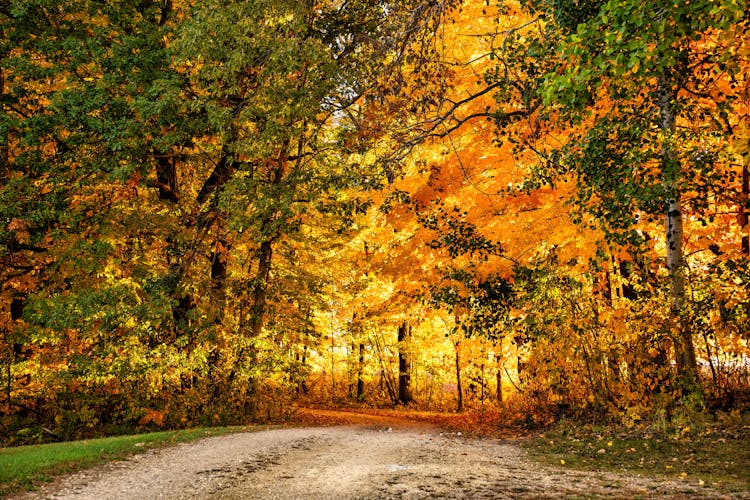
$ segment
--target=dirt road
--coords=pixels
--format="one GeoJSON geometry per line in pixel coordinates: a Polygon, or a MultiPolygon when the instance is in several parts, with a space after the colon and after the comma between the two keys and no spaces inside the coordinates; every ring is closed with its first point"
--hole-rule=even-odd
{"type": "Polygon", "coordinates": [[[513,442],[487,439],[469,439],[422,425],[374,416],[361,416],[353,426],[280,429],[207,438],[193,443],[148,452],[125,461],[113,463],[66,477],[25,498],[125,499],[186,498],[231,499],[446,498],[597,498],[723,498],[716,492],[689,482],[661,482],[652,479],[603,473],[587,473],[540,466],[526,457],[522,449],[513,442]]]}

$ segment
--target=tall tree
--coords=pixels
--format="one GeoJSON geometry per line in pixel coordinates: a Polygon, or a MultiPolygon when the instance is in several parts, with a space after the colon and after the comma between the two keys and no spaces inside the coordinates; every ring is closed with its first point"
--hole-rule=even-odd
{"type": "MultiPolygon", "coordinates": [[[[199,201],[213,197],[218,210],[227,214],[227,224],[234,232],[232,248],[242,248],[243,255],[233,250],[235,262],[245,261],[250,280],[233,291],[240,303],[247,304],[245,317],[239,317],[240,333],[254,340],[260,336],[269,310],[269,283],[274,279],[273,262],[282,256],[278,246],[308,237],[311,227],[332,216],[339,216],[339,231],[363,204],[344,191],[370,176],[369,172],[349,169],[347,155],[358,152],[346,146],[362,136],[355,117],[367,106],[367,99],[383,98],[392,92],[389,80],[400,73],[400,65],[441,12],[434,3],[422,1],[389,4],[364,2],[284,2],[248,1],[196,5],[174,46],[181,65],[189,69],[193,97],[191,105],[209,118],[210,139],[202,144],[214,164],[204,187],[198,194],[199,201]]],[[[248,350],[241,349],[237,359],[242,360],[248,350]]]]}
{"type": "Polygon", "coordinates": [[[411,385],[411,336],[411,325],[405,320],[398,328],[398,400],[401,404],[406,405],[410,403],[413,399],[411,385]]]}
{"type": "Polygon", "coordinates": [[[697,382],[697,365],[690,326],[681,319],[685,303],[685,271],[683,222],[686,210],[705,220],[709,215],[704,208],[709,197],[721,197],[726,173],[700,151],[722,147],[716,136],[722,126],[712,118],[726,112],[727,100],[716,95],[713,83],[725,75],[731,62],[711,41],[712,34],[729,29],[744,15],[742,6],[734,2],[643,3],[621,0],[581,3],[568,10],[551,1],[528,2],[552,15],[551,29],[561,32],[559,69],[547,74],[541,91],[545,104],[554,108],[576,128],[567,145],[543,170],[542,176],[553,177],[569,172],[577,179],[577,205],[596,217],[613,241],[620,243],[643,244],[642,234],[635,230],[639,215],[652,220],[663,213],[666,264],[669,276],[669,307],[679,375],[688,387],[697,382]],[[702,95],[720,97],[710,103],[702,95]]]}
{"type": "MultiPolygon", "coordinates": [[[[428,46],[447,4],[425,0],[389,2],[264,2],[108,2],[3,2],[2,6],[0,153],[3,181],[0,210],[3,268],[3,295],[10,301],[30,295],[24,315],[31,325],[20,340],[6,334],[6,342],[36,343],[46,350],[65,342],[75,346],[74,352],[36,358],[49,361],[47,373],[32,363],[10,362],[14,368],[31,373],[50,391],[36,401],[53,401],[69,379],[95,391],[117,390],[133,411],[128,417],[138,419],[139,407],[167,407],[170,396],[192,398],[186,412],[213,413],[210,406],[233,394],[231,384],[250,379],[262,366],[254,354],[275,305],[280,313],[290,297],[308,312],[319,295],[320,272],[293,272],[294,265],[321,249],[313,246],[341,233],[365,204],[345,188],[364,184],[371,173],[358,168],[356,158],[369,138],[360,125],[365,108],[394,94],[401,68],[428,46]]],[[[274,321],[269,334],[278,335],[284,321],[274,321]]]]}

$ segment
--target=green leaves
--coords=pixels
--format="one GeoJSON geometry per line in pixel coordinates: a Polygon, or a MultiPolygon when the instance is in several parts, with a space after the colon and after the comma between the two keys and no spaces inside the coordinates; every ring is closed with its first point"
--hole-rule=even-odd
{"type": "MultiPolygon", "coordinates": [[[[678,185],[682,193],[696,193],[695,206],[705,206],[704,196],[713,191],[706,183],[718,181],[707,162],[691,162],[690,150],[696,142],[705,141],[700,135],[681,127],[668,138],[662,129],[665,104],[659,101],[657,83],[661,79],[675,99],[668,103],[670,115],[687,113],[696,105],[691,95],[681,92],[681,88],[700,88],[705,85],[702,80],[709,72],[693,73],[694,65],[708,63],[721,67],[723,57],[695,42],[705,31],[728,29],[740,13],[735,2],[690,2],[686,4],[659,2],[648,4],[626,0],[611,0],[601,3],[598,14],[580,17],[574,31],[566,29],[569,19],[563,14],[553,20],[567,33],[558,46],[563,70],[547,73],[540,91],[546,106],[558,109],[575,124],[585,124],[587,131],[579,137],[571,136],[571,141],[560,150],[562,161],[554,170],[574,173],[579,184],[576,206],[592,213],[605,229],[616,234],[637,223],[637,212],[656,216],[662,212],[665,201],[678,185]],[[665,146],[674,151],[677,161],[661,163],[665,146]]],[[[537,174],[543,178],[556,176],[548,164],[537,174]]]]}
{"type": "Polygon", "coordinates": [[[497,255],[503,252],[500,243],[492,241],[482,235],[475,225],[465,220],[466,215],[457,206],[447,210],[443,203],[438,200],[433,202],[432,211],[425,210],[417,212],[418,221],[426,228],[435,232],[437,237],[427,244],[432,248],[445,248],[453,259],[464,254],[472,257],[485,258],[489,255],[497,255]]]}
{"type": "MultiPolygon", "coordinates": [[[[2,271],[3,299],[31,296],[23,327],[39,336],[40,353],[33,363],[49,362],[29,376],[52,391],[91,391],[86,412],[108,405],[102,394],[123,387],[112,382],[115,376],[136,387],[127,404],[184,407],[178,401],[198,404],[192,419],[215,413],[203,405],[209,397],[238,415],[247,408],[236,400],[253,400],[256,381],[289,363],[285,353],[258,353],[286,344],[305,309],[307,326],[320,303],[327,270],[319,268],[319,254],[333,250],[372,203],[355,190],[367,183],[380,186],[396,177],[393,168],[386,170],[365,150],[383,136],[370,136],[362,125],[365,107],[399,91],[389,85],[402,80],[403,62],[418,63],[417,53],[433,41],[423,30],[433,26],[440,10],[414,10],[419,1],[371,2],[313,2],[254,0],[209,3],[49,1],[14,2],[0,13],[0,66],[2,70],[0,129],[1,158],[0,256],[16,266],[2,271]],[[71,343],[70,351],[51,347],[71,343]]],[[[20,386],[12,389],[24,397],[29,392],[20,386]]]]}

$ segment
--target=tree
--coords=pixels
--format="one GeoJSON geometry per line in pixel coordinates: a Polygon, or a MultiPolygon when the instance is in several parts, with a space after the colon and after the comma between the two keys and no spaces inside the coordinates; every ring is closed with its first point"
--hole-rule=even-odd
{"type": "Polygon", "coordinates": [[[51,351],[63,341],[75,346],[74,355],[39,356],[30,362],[8,361],[11,368],[34,373],[36,360],[49,359],[48,371],[38,370],[32,375],[48,392],[35,400],[48,402],[83,380],[88,390],[102,394],[118,390],[136,422],[146,407],[181,407],[194,416],[249,409],[241,397],[265,367],[273,371],[277,356],[260,357],[264,343],[297,338],[281,332],[292,325],[282,314],[289,299],[303,312],[319,306],[321,272],[295,272],[293,267],[342,234],[356,213],[368,205],[349,190],[373,175],[355,164],[361,143],[371,140],[358,125],[369,104],[389,97],[406,59],[415,60],[427,46],[446,5],[430,1],[386,2],[281,2],[251,1],[207,4],[154,2],[104,4],[74,1],[59,3],[41,2],[2,4],[2,114],[0,130],[4,183],[2,190],[3,258],[13,262],[5,278],[4,296],[31,295],[23,313],[30,326],[23,339],[4,337],[8,346],[17,340],[51,351]],[[170,398],[181,398],[186,404],[172,405],[170,398]]]}
{"type": "MultiPolygon", "coordinates": [[[[172,3],[102,4],[73,2],[5,2],[0,9],[2,21],[3,79],[0,141],[4,148],[2,223],[3,257],[15,263],[2,280],[12,286],[3,290],[23,299],[26,327],[14,342],[34,354],[14,364],[16,376],[29,376],[32,383],[16,388],[14,405],[47,419],[47,426],[58,416],[71,427],[97,425],[96,419],[89,419],[67,388],[80,384],[93,394],[118,387],[123,388],[152,368],[143,359],[143,346],[154,342],[154,326],[166,321],[169,299],[158,284],[159,265],[152,267],[157,250],[144,258],[139,252],[157,247],[159,228],[168,219],[155,211],[140,216],[140,225],[133,225],[141,181],[161,156],[148,130],[159,129],[158,115],[169,121],[169,89],[178,84],[170,67],[165,46],[173,25],[169,23],[172,3]],[[68,356],[54,347],[62,343],[72,346],[68,356]],[[125,329],[139,342],[123,342],[125,329]],[[110,362],[118,351],[120,363],[110,362]]],[[[96,412],[104,417],[125,398],[138,408],[141,396],[155,388],[150,384],[133,384],[142,390],[109,398],[110,408],[96,412]]],[[[103,398],[91,397],[98,405],[103,398]]]]}
{"type": "Polygon", "coordinates": [[[399,350],[398,361],[398,401],[405,406],[413,400],[411,388],[411,356],[410,352],[411,348],[411,325],[405,320],[398,328],[398,346],[399,350]]]}
{"type": "Polygon", "coordinates": [[[541,93],[545,104],[556,110],[575,127],[565,148],[539,172],[547,179],[571,172],[578,185],[577,206],[596,217],[613,242],[641,245],[645,242],[635,229],[639,216],[651,220],[666,213],[664,234],[666,265],[669,276],[669,304],[678,371],[686,387],[694,387],[697,380],[696,356],[690,329],[681,318],[685,303],[685,265],[683,223],[686,208],[703,220],[710,218],[705,208],[711,196],[721,197],[729,172],[716,159],[721,150],[724,132],[719,118],[726,114],[729,103],[715,83],[728,75],[730,62],[711,40],[715,35],[729,29],[744,16],[742,8],[735,2],[674,4],[666,1],[648,5],[626,1],[586,2],[569,11],[551,2],[528,2],[552,15],[551,29],[561,31],[559,70],[547,73],[541,93]]]}

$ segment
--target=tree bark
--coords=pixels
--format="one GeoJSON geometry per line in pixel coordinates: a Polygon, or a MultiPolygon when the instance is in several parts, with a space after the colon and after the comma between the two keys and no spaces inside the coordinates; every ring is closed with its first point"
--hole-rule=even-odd
{"type": "Polygon", "coordinates": [[[685,288],[683,240],[683,223],[679,190],[677,185],[680,175],[680,165],[672,143],[675,130],[674,91],[671,83],[665,74],[660,74],[658,81],[658,94],[662,136],[661,155],[662,174],[665,184],[670,191],[666,206],[665,228],[666,236],[666,263],[670,280],[670,316],[678,332],[674,340],[678,375],[685,387],[695,386],[698,381],[698,372],[695,352],[690,327],[681,320],[681,312],[685,295],[685,288]]]}
{"type": "Polygon", "coordinates": [[[264,322],[263,316],[265,311],[267,294],[267,284],[270,273],[273,250],[273,244],[272,240],[265,240],[261,245],[258,251],[258,269],[252,291],[251,319],[250,324],[250,332],[252,337],[257,337],[261,334],[264,322]]]}
{"type": "Polygon", "coordinates": [[[5,391],[6,407],[1,412],[8,415],[11,415],[12,397],[12,367],[15,361],[15,353],[13,347],[13,343],[10,337],[10,327],[6,327],[2,329],[3,335],[4,352],[2,356],[5,367],[6,376],[5,391]]]}
{"type": "Polygon", "coordinates": [[[682,242],[683,234],[683,228],[681,212],[681,202],[677,199],[670,199],[667,203],[667,210],[665,223],[667,247],[666,264],[669,272],[670,280],[670,292],[671,308],[674,313],[678,313],[683,304],[684,292],[684,270],[682,242]]]}
{"type": "Polygon", "coordinates": [[[502,343],[499,344],[500,353],[495,354],[496,366],[496,398],[498,403],[503,403],[502,377],[502,343]]]}
{"type": "Polygon", "coordinates": [[[360,342],[359,345],[358,370],[357,377],[357,393],[356,398],[360,401],[364,399],[364,382],[363,378],[364,366],[364,344],[360,342]]]}
{"type": "Polygon", "coordinates": [[[454,345],[455,349],[455,367],[456,371],[457,391],[457,412],[463,411],[463,396],[462,383],[460,363],[460,341],[456,341],[454,345]]]}
{"type": "Polygon", "coordinates": [[[158,195],[159,199],[169,201],[175,203],[179,202],[179,195],[176,164],[175,159],[173,155],[164,153],[156,155],[156,183],[152,186],[158,188],[158,195]]]}
{"type": "MultiPolygon", "coordinates": [[[[743,230],[746,229],[749,221],[748,212],[750,201],[750,171],[748,167],[748,163],[750,160],[747,156],[743,159],[741,183],[741,194],[738,212],[738,223],[743,230]]],[[[743,255],[750,256],[750,237],[746,234],[741,237],[741,251],[743,255]]]]}
{"type": "Polygon", "coordinates": [[[373,338],[381,369],[379,387],[382,392],[384,384],[389,397],[395,406],[398,402],[398,394],[394,385],[395,381],[392,381],[392,375],[387,365],[389,362],[384,359],[384,350],[377,333],[371,338],[373,338]]]}
{"type": "MultiPolygon", "coordinates": [[[[308,390],[307,384],[304,375],[301,378],[299,385],[299,388],[303,394],[307,394],[308,390]]],[[[304,346],[303,349],[301,361],[301,365],[300,365],[303,370],[306,365],[307,353],[307,346],[304,346]]]]}
{"type": "MultiPolygon", "coordinates": [[[[269,281],[273,252],[273,246],[279,235],[271,233],[262,242],[258,250],[258,269],[252,291],[251,320],[251,337],[258,337],[262,331],[266,306],[268,279],[269,281]]],[[[269,182],[275,186],[279,185],[284,177],[286,166],[288,144],[284,144],[281,150],[273,168],[269,174],[269,182]]],[[[267,234],[268,226],[278,214],[274,211],[264,219],[261,234],[267,234]]]]}
{"type": "Polygon", "coordinates": [[[410,372],[411,370],[410,353],[409,353],[411,334],[411,327],[407,321],[404,321],[398,328],[399,371],[398,382],[398,401],[405,405],[412,401],[410,372]]]}
{"type": "Polygon", "coordinates": [[[236,165],[230,152],[226,145],[222,149],[221,156],[215,166],[208,178],[204,182],[196,197],[198,204],[203,205],[212,195],[220,190],[226,183],[230,181],[233,176],[236,169],[236,165]]]}

